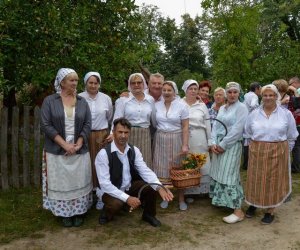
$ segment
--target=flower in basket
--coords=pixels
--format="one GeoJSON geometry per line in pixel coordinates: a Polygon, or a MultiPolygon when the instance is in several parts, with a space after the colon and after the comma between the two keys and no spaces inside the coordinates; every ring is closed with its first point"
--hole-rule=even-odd
{"type": "Polygon", "coordinates": [[[205,164],[207,155],[206,154],[196,153],[189,153],[181,162],[182,168],[185,170],[189,169],[193,169],[200,168],[205,164]]]}

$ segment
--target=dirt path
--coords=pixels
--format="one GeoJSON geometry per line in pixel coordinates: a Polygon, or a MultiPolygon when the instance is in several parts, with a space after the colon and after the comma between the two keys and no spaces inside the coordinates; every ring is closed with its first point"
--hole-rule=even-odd
{"type": "Polygon", "coordinates": [[[209,199],[201,198],[197,199],[189,208],[187,212],[181,212],[177,209],[175,201],[168,210],[158,210],[158,217],[163,223],[162,228],[153,228],[140,221],[140,211],[135,211],[134,215],[124,214],[109,224],[104,226],[100,226],[95,219],[86,222],[90,227],[64,229],[54,232],[40,232],[34,235],[30,238],[25,238],[13,241],[10,244],[1,246],[0,249],[10,250],[21,249],[62,249],[66,250],[83,249],[253,249],[257,250],[262,249],[294,249],[292,250],[300,249],[300,196],[297,196],[287,203],[282,205],[276,212],[276,217],[273,225],[261,225],[260,220],[264,211],[258,211],[257,215],[251,219],[246,219],[242,222],[234,225],[227,225],[220,220],[231,211],[221,208],[211,207],[209,199]]]}

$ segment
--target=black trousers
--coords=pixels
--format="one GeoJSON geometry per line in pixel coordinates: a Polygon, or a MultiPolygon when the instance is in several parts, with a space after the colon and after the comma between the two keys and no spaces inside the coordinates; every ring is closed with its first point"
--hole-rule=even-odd
{"type": "MultiPolygon", "coordinates": [[[[156,214],[156,201],[157,193],[151,186],[147,186],[147,187],[143,189],[140,199],[144,207],[144,213],[149,214],[147,215],[155,216],[156,214]]],[[[104,192],[102,199],[104,203],[104,207],[106,215],[108,220],[111,220],[114,216],[117,213],[121,210],[126,203],[125,203],[121,200],[111,196],[109,194],[105,193],[104,192]]],[[[136,181],[133,181],[130,188],[126,193],[131,196],[137,197],[139,191],[142,186],[146,184],[144,181],[140,180],[136,181]]]]}
{"type": "Polygon", "coordinates": [[[298,126],[297,128],[299,135],[297,138],[297,140],[295,142],[294,149],[293,147],[292,154],[293,160],[291,165],[291,169],[293,173],[299,173],[300,171],[300,129],[298,126]]]}

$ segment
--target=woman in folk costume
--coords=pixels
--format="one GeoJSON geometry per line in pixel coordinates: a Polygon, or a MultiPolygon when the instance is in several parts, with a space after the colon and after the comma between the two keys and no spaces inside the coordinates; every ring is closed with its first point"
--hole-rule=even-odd
{"type": "Polygon", "coordinates": [[[151,147],[150,124],[155,122],[155,112],[154,101],[153,97],[149,95],[144,93],[144,91],[147,87],[146,81],[141,73],[135,73],[131,74],[128,80],[128,85],[129,97],[121,97],[116,100],[115,107],[115,112],[113,120],[122,117],[126,118],[132,125],[129,143],[139,148],[148,167],[152,168],[152,152],[151,147]]]}
{"type": "MultiPolygon", "coordinates": [[[[181,100],[189,107],[189,152],[194,153],[202,153],[207,154],[206,163],[201,169],[201,181],[200,186],[194,188],[190,188],[185,191],[185,194],[205,194],[209,193],[210,181],[209,171],[210,167],[209,147],[211,146],[211,127],[209,113],[206,104],[196,99],[199,91],[198,84],[195,80],[188,80],[184,82],[182,88],[185,93],[185,97],[181,100]]],[[[187,201],[193,201],[191,198],[187,201]]]]}
{"type": "Polygon", "coordinates": [[[262,224],[270,224],[274,219],[274,212],[275,208],[281,205],[291,193],[291,174],[289,154],[293,147],[298,135],[295,120],[290,111],[283,107],[278,100],[279,93],[277,89],[272,83],[263,87],[261,91],[262,98],[262,102],[261,106],[252,112],[247,119],[245,126],[244,137],[250,139],[249,150],[249,157],[245,197],[247,202],[250,206],[246,212],[246,217],[252,217],[257,207],[267,209],[261,221],[262,224]]]}
{"type": "Polygon", "coordinates": [[[67,68],[62,68],[58,71],[54,85],[55,84],[56,93],[45,98],[41,110],[41,126],[42,130],[45,134],[44,157],[42,174],[43,178],[43,207],[49,210],[56,216],[61,216],[64,227],[79,226],[83,223],[83,216],[92,204],[92,191],[93,187],[91,175],[91,167],[90,156],[88,150],[88,139],[91,127],[91,115],[89,107],[84,98],[76,94],[76,89],[78,82],[78,75],[74,70],[67,68]]]}
{"type": "Polygon", "coordinates": [[[229,82],[226,86],[227,103],[220,108],[217,117],[223,124],[219,122],[214,123],[212,131],[212,163],[210,171],[210,175],[212,179],[210,189],[210,196],[212,199],[212,204],[218,206],[222,206],[231,208],[235,211],[230,215],[223,218],[223,221],[227,223],[235,223],[244,220],[244,214],[241,209],[242,203],[244,197],[243,190],[240,180],[240,165],[242,149],[243,129],[248,113],[247,107],[242,103],[238,99],[240,92],[240,85],[235,82],[229,82]]]}
{"type": "Polygon", "coordinates": [[[97,190],[98,201],[96,207],[98,209],[102,209],[103,205],[101,198],[102,194],[100,189],[96,172],[95,167],[95,158],[98,152],[105,146],[107,142],[107,138],[109,134],[109,127],[112,119],[113,113],[113,108],[111,98],[107,95],[99,91],[101,82],[101,75],[97,72],[89,72],[84,76],[85,91],[79,94],[80,96],[84,97],[88,104],[91,112],[92,122],[91,127],[92,125],[91,132],[89,138],[89,148],[91,160],[92,172],[93,186],[95,190],[97,190]]]}
{"type": "MultiPolygon", "coordinates": [[[[162,92],[163,100],[155,103],[157,128],[154,139],[153,170],[162,181],[163,182],[170,177],[169,173],[170,163],[181,153],[188,153],[188,146],[189,132],[188,128],[189,124],[189,113],[187,105],[182,102],[180,98],[176,98],[178,91],[176,84],[171,81],[164,82],[162,92]]],[[[179,190],[179,210],[187,210],[187,205],[184,200],[184,190],[179,190]]],[[[168,208],[168,202],[164,201],[160,204],[162,208],[168,208]]]]}

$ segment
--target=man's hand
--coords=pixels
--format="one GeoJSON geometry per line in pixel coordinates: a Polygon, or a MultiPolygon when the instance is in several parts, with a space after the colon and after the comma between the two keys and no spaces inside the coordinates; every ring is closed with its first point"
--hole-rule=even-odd
{"type": "Polygon", "coordinates": [[[129,92],[122,92],[120,95],[120,97],[127,97],[128,99],[129,95],[129,92]]]}
{"type": "Polygon", "coordinates": [[[135,209],[141,205],[141,203],[139,199],[135,197],[129,196],[129,197],[126,202],[130,207],[130,209],[135,209]]]}
{"type": "Polygon", "coordinates": [[[168,202],[173,200],[174,197],[171,191],[168,189],[165,190],[165,189],[161,187],[160,186],[158,190],[159,194],[164,201],[168,201],[168,202]]]}
{"type": "Polygon", "coordinates": [[[288,88],[288,91],[292,91],[296,97],[299,97],[299,95],[296,88],[295,87],[290,85],[288,88]]]}

